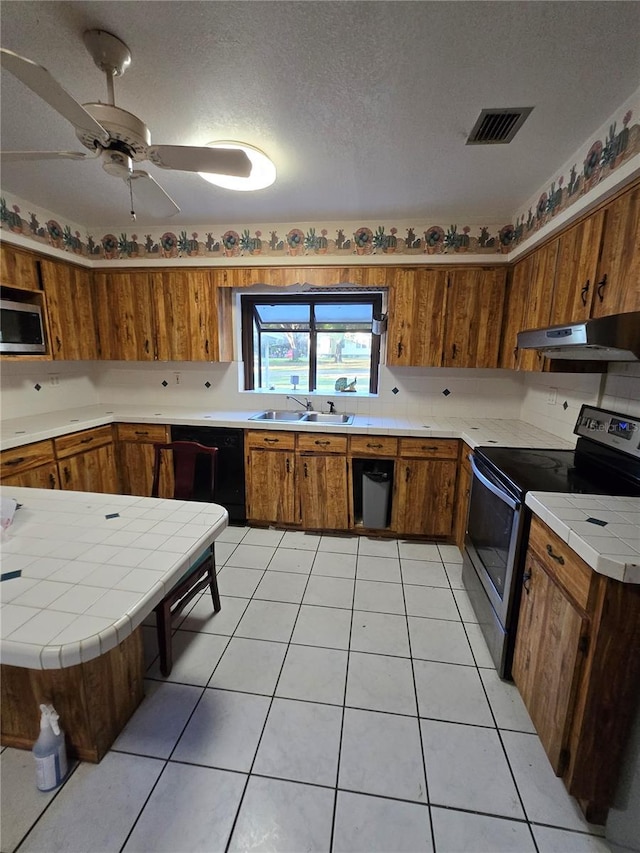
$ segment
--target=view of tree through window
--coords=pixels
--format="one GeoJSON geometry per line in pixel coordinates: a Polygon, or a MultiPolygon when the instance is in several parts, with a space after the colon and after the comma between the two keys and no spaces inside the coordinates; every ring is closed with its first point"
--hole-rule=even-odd
{"type": "Polygon", "coordinates": [[[367,393],[377,391],[380,337],[372,334],[372,320],[381,316],[383,296],[379,293],[317,294],[301,296],[242,296],[243,355],[245,366],[245,389],[273,391],[284,393],[306,392],[335,393],[367,393]]]}

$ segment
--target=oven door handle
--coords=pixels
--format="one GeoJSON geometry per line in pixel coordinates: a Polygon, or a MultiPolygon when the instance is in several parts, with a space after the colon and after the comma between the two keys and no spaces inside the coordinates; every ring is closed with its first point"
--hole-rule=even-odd
{"type": "Polygon", "coordinates": [[[519,503],[490,480],[480,471],[475,460],[474,456],[470,453],[469,458],[472,467],[473,473],[483,485],[497,497],[515,511],[519,507],[519,503]]]}

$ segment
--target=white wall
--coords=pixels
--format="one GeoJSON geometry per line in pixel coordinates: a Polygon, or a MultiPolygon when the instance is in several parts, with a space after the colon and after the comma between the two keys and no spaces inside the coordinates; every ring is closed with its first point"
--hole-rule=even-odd
{"type": "Polygon", "coordinates": [[[26,361],[24,362],[3,362],[0,375],[1,395],[0,419],[4,420],[62,410],[79,406],[92,405],[99,402],[99,393],[95,381],[95,362],[46,362],[26,361]]]}
{"type": "Polygon", "coordinates": [[[616,365],[611,365],[607,377],[601,404],[602,407],[627,414],[640,417],[640,363],[623,363],[616,365]]]}

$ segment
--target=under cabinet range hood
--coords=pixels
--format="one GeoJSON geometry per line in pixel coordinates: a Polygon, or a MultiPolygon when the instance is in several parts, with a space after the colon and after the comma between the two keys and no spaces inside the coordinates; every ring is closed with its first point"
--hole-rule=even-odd
{"type": "Polygon", "coordinates": [[[519,332],[517,336],[517,344],[519,349],[536,349],[549,358],[559,358],[567,360],[612,361],[640,361],[640,311],[637,311],[538,329],[519,332]]]}

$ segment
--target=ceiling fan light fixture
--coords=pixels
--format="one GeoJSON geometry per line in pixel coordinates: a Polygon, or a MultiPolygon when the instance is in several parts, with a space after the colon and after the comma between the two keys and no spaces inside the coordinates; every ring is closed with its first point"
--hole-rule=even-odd
{"type": "Polygon", "coordinates": [[[276,178],[276,167],[265,153],[259,149],[247,144],[233,141],[217,141],[208,143],[206,147],[238,150],[242,150],[250,160],[252,165],[251,174],[247,177],[238,177],[227,175],[201,172],[197,173],[208,182],[221,187],[237,191],[253,191],[266,188],[274,183],[276,178]]]}

